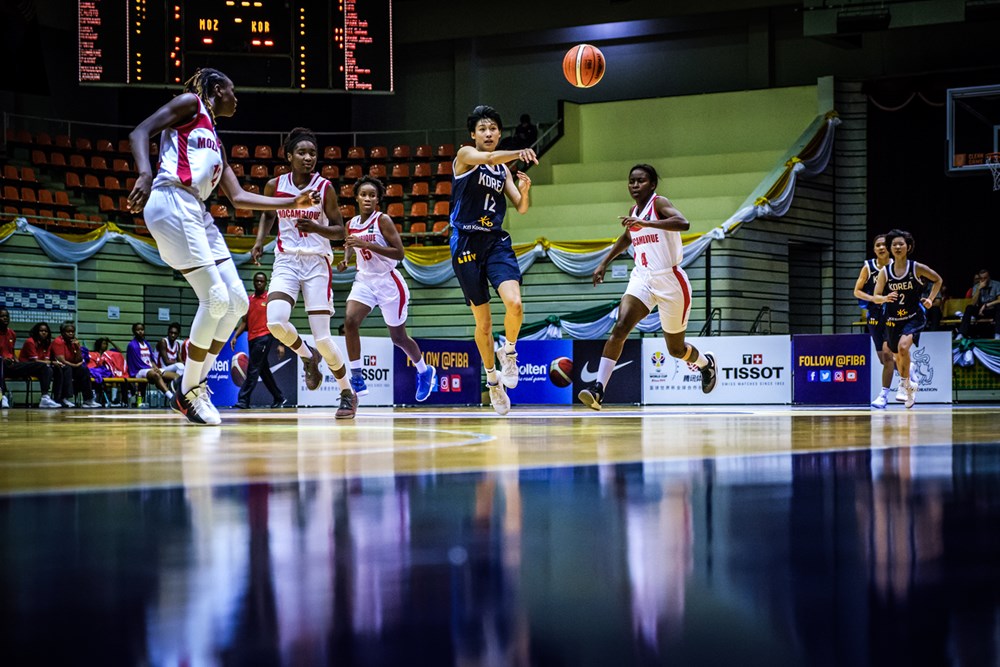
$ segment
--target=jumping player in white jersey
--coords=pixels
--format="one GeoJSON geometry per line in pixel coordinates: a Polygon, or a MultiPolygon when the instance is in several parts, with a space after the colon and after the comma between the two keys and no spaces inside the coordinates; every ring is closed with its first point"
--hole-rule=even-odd
{"type": "Polygon", "coordinates": [[[647,164],[637,164],[629,172],[628,187],[635,204],[628,215],[620,218],[625,230],[592,275],[595,286],[603,281],[607,265],[631,245],[635,254],[635,265],[620,305],[618,319],[604,347],[596,381],[581,391],[578,396],[583,403],[595,410],[601,410],[605,389],[629,334],[638,323],[657,306],[669,355],[697,366],[702,376],[702,389],[706,394],[713,390],[717,382],[716,360],[711,352],[701,353],[684,339],[691,306],[691,287],[686,274],[680,267],[683,255],[680,233],[689,229],[689,223],[667,198],[657,195],[658,175],[655,168],[647,164]]]}
{"type": "Polygon", "coordinates": [[[256,242],[251,251],[252,261],[259,263],[265,239],[277,218],[278,225],[274,262],[267,302],[267,326],[274,338],[303,358],[307,389],[314,390],[323,382],[319,366],[320,356],[325,359],[340,387],[341,399],[335,418],[342,419],[354,418],[358,400],[351,388],[342,352],[331,337],[330,318],[334,311],[331,278],[333,253],[330,240],[344,238],[344,227],[336,195],[330,183],[314,171],[317,164],[317,140],[312,130],[294,127],[283,146],[292,171],[266,182],[263,194],[288,200],[299,196],[300,192],[314,190],[321,194],[318,203],[305,207],[292,206],[262,213],[259,223],[256,242]],[[302,340],[289,317],[301,290],[316,348],[311,350],[302,340]]]}
{"type": "Polygon", "coordinates": [[[391,218],[378,210],[386,188],[379,179],[364,176],[355,183],[354,191],[360,214],[348,221],[344,260],[338,266],[338,271],[345,271],[352,256],[356,258],[357,272],[353,287],[347,299],[345,322],[345,334],[351,370],[351,385],[359,397],[369,393],[362,374],[360,325],[375,307],[379,307],[393,343],[402,350],[415,365],[417,373],[416,400],[421,403],[428,398],[436,383],[436,368],[425,364],[418,344],[408,334],[405,326],[409,303],[409,291],[396,265],[405,256],[402,241],[391,218]]]}
{"type": "Polygon", "coordinates": [[[523,306],[520,293],[521,273],[512,247],[510,235],[502,229],[509,198],[519,213],[527,212],[531,179],[523,172],[518,173],[517,184],[506,164],[518,160],[525,163],[539,163],[533,149],[497,150],[502,132],[502,123],[499,113],[490,106],[480,105],[475,108],[467,119],[467,127],[476,146],[461,147],[454,160],[450,223],[452,228],[450,243],[454,271],[475,319],[475,341],[485,367],[491,404],[499,415],[503,415],[510,411],[510,401],[505,388],[515,388],[518,382],[518,367],[515,346],[523,321],[523,306]],[[489,285],[494,288],[504,304],[505,345],[494,353],[489,285]],[[501,373],[496,372],[494,354],[501,362],[501,373]]]}
{"type": "MultiPolygon", "coordinates": [[[[139,175],[127,201],[132,214],[142,213],[163,260],[184,276],[200,299],[190,330],[191,343],[182,377],[174,381],[175,396],[170,406],[196,424],[221,424],[220,415],[210,400],[205,381],[209,370],[248,306],[248,295],[220,232],[204,203],[218,185],[237,209],[273,210],[290,206],[288,200],[266,197],[245,191],[230,167],[215,130],[216,118],[233,116],[237,105],[233,82],[218,70],[205,67],[186,82],[183,92],[140,123],[130,135],[131,149],[139,175]],[[155,180],[150,170],[149,138],[160,133],[160,162],[155,180]]],[[[307,207],[319,196],[308,190],[298,196],[294,205],[307,207]]]]}

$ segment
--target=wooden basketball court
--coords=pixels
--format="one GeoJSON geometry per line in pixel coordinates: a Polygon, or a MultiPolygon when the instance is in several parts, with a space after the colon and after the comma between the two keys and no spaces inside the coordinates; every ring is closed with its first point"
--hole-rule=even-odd
{"type": "Polygon", "coordinates": [[[796,664],[911,664],[961,649],[997,657],[996,613],[1000,608],[1000,406],[917,406],[913,409],[729,407],[516,408],[504,419],[483,409],[364,409],[354,421],[335,421],[332,409],[223,411],[223,427],[195,427],[164,410],[4,410],[0,459],[1,638],[8,664],[71,664],[85,643],[92,664],[459,664],[463,665],[796,664]]]}

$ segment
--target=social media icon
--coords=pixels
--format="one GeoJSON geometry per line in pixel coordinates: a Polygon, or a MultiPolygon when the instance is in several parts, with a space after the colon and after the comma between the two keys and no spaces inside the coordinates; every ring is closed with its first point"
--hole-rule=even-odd
{"type": "Polygon", "coordinates": [[[858,372],[855,370],[846,370],[846,382],[857,382],[858,378],[858,372]]]}
{"type": "Polygon", "coordinates": [[[845,380],[845,375],[843,371],[835,371],[834,374],[834,382],[844,382],[845,380]]]}
{"type": "Polygon", "coordinates": [[[820,382],[832,382],[832,371],[828,370],[819,370],[820,378],[820,382]]]}

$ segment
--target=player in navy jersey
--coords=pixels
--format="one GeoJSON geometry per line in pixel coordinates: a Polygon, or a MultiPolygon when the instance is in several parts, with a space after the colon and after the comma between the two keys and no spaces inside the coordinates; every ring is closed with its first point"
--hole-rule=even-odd
{"type": "Polygon", "coordinates": [[[521,273],[512,247],[510,236],[502,227],[509,197],[519,213],[527,212],[531,179],[521,171],[516,183],[506,163],[516,161],[538,164],[533,149],[497,150],[502,131],[500,114],[490,106],[480,105],[475,108],[467,120],[467,126],[475,145],[462,147],[455,156],[451,208],[451,225],[453,229],[450,239],[453,266],[459,283],[475,318],[475,340],[486,370],[491,403],[498,414],[506,414],[511,407],[505,388],[514,388],[519,380],[515,345],[523,320],[523,309],[520,292],[521,273]],[[506,343],[496,354],[501,364],[501,373],[495,370],[489,285],[496,290],[505,306],[504,324],[506,343]]]}
{"type": "MultiPolygon", "coordinates": [[[[879,396],[871,403],[872,407],[881,409],[886,407],[895,368],[894,356],[886,344],[886,328],[883,319],[883,307],[875,302],[874,293],[877,280],[881,269],[890,263],[891,259],[885,234],[880,234],[874,237],[873,246],[874,257],[866,260],[862,267],[854,289],[854,294],[862,308],[866,311],[865,316],[868,330],[883,368],[882,375],[882,389],[879,396]]],[[[903,390],[902,383],[899,390],[903,390]]]]}
{"type": "Polygon", "coordinates": [[[913,238],[907,231],[893,230],[886,234],[893,260],[880,270],[874,290],[874,302],[882,305],[889,349],[894,353],[896,366],[907,395],[905,406],[911,409],[915,401],[916,387],[910,379],[910,349],[914,344],[919,345],[919,333],[926,325],[925,309],[931,306],[942,285],[940,275],[927,266],[909,259],[914,247],[913,238]],[[931,291],[926,298],[922,298],[925,287],[925,280],[932,283],[931,291]]]}

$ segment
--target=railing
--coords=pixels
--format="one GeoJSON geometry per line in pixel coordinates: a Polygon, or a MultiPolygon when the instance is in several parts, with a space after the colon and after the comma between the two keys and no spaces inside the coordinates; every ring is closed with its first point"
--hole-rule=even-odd
{"type": "Polygon", "coordinates": [[[767,306],[763,306],[759,311],[749,331],[749,335],[757,334],[770,335],[772,331],[772,324],[771,309],[767,306]],[[766,320],[766,329],[762,328],[765,318],[766,320]]]}
{"type": "Polygon", "coordinates": [[[700,337],[712,336],[712,324],[713,320],[717,320],[717,329],[718,333],[721,333],[721,308],[712,308],[709,315],[699,334],[700,337]]]}

